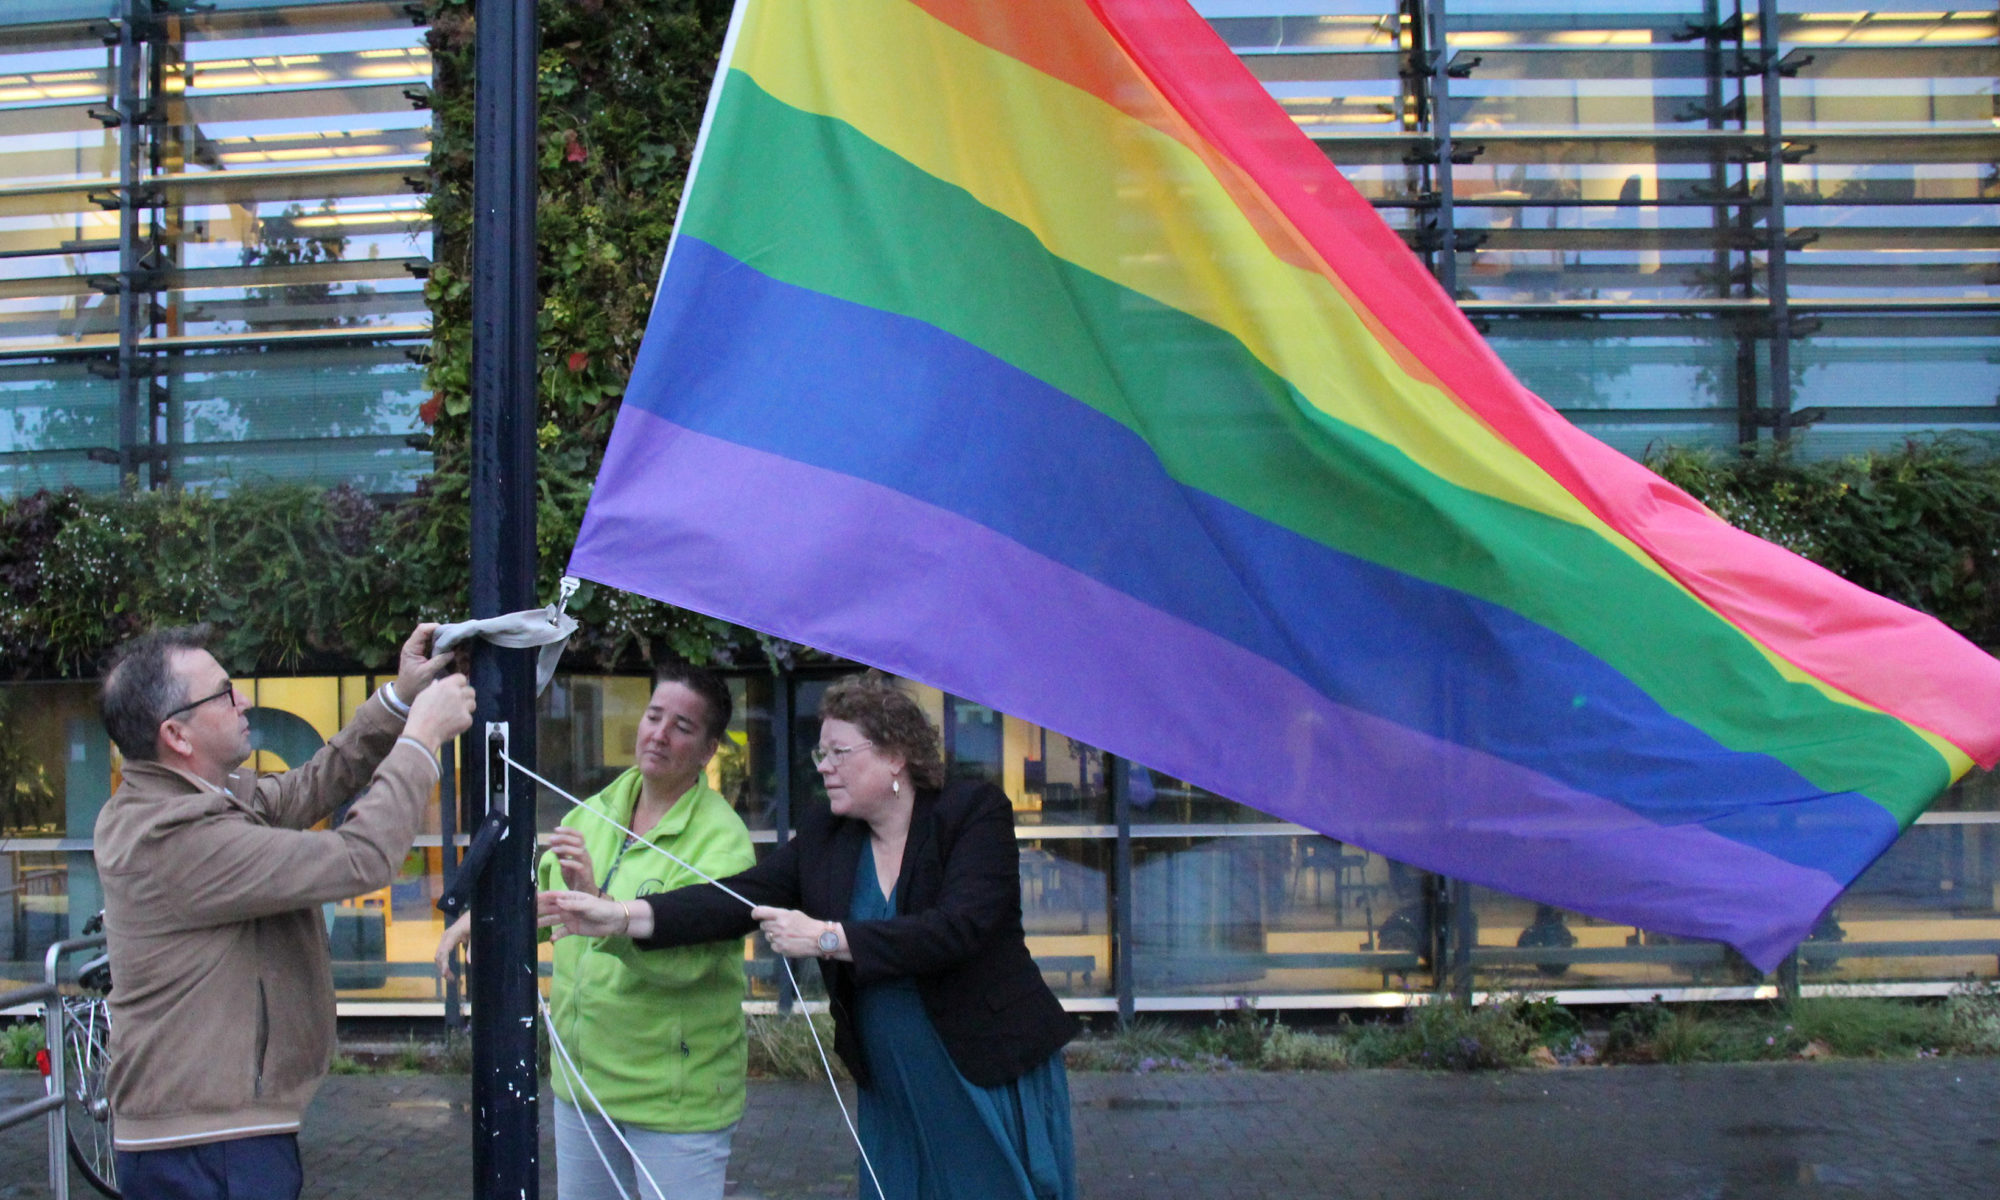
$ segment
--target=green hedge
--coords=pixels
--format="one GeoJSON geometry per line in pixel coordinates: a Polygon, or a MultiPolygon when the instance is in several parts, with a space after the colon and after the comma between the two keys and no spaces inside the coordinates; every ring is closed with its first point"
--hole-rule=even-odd
{"type": "MultiPolygon", "coordinates": [[[[150,493],[131,498],[73,492],[41,493],[0,506],[0,652],[9,679],[95,677],[104,650],[146,627],[206,620],[216,625],[215,654],[232,673],[335,672],[390,669],[397,645],[418,620],[463,620],[467,610],[466,503],[461,479],[453,491],[440,491],[388,506],[350,488],[258,487],[219,497],[195,493],[150,493]]],[[[586,622],[564,663],[572,669],[639,668],[666,650],[699,661],[744,661],[789,650],[726,623],[629,595],[595,590],[571,605],[586,622]]]]}
{"type": "MultiPolygon", "coordinates": [[[[419,619],[456,619],[465,613],[466,511],[463,477],[440,474],[421,497],[389,506],[349,489],[261,488],[225,496],[155,493],[131,499],[66,492],[25,497],[0,507],[0,643],[10,678],[91,677],[102,649],[149,625],[209,618],[218,624],[218,656],[234,671],[336,671],[386,668],[402,635],[419,619]]],[[[1778,542],[1868,588],[1933,614],[1983,647],[2000,647],[2000,462],[1976,443],[1943,439],[1859,458],[1807,463],[1781,454],[1746,457],[1667,450],[1650,464],[1736,525],[1778,542]]],[[[566,662],[577,668],[634,668],[667,649],[700,661],[740,662],[789,657],[797,650],[719,621],[609,590],[579,596],[585,627],[566,662]]],[[[559,537],[542,548],[551,586],[568,548],[559,537]]],[[[568,532],[581,511],[547,500],[568,532]]]]}
{"type": "Polygon", "coordinates": [[[1984,648],[2000,648],[2000,465],[1991,442],[1960,435],[1909,442],[1898,451],[1807,463],[1780,451],[1747,456],[1672,450],[1655,455],[1648,464],[1733,524],[1789,548],[1861,586],[1931,614],[1984,648]]]}

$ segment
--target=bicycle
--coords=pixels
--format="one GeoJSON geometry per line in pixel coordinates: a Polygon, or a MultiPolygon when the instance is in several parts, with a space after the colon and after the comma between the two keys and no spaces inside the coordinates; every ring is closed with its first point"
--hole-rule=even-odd
{"type": "MultiPolygon", "coordinates": [[[[107,997],[112,985],[108,957],[100,955],[84,964],[77,974],[81,993],[62,997],[61,1042],[67,1102],[64,1109],[68,1156],[72,1164],[91,1186],[111,1200],[119,1200],[111,1110],[106,1090],[111,1020],[107,997]]],[[[87,936],[102,932],[101,912],[87,921],[82,932],[87,936]]],[[[45,1077],[51,1072],[45,1061],[42,1071],[45,1077]]]]}

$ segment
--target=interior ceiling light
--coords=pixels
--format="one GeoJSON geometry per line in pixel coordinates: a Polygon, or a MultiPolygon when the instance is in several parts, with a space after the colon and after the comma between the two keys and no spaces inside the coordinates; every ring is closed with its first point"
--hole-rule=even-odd
{"type": "Polygon", "coordinates": [[[289,70],[251,71],[216,77],[203,77],[196,80],[189,86],[188,91],[208,91],[224,89],[324,82],[334,78],[333,73],[325,70],[289,70]]]}
{"type": "Polygon", "coordinates": [[[22,88],[0,88],[0,101],[16,102],[46,99],[51,100],[101,96],[105,93],[102,84],[72,84],[52,86],[33,86],[22,88]]]}
{"type": "Polygon", "coordinates": [[[403,221],[408,222],[429,221],[429,213],[420,210],[389,210],[327,214],[318,214],[291,218],[289,224],[299,228],[313,228],[403,221]]]}

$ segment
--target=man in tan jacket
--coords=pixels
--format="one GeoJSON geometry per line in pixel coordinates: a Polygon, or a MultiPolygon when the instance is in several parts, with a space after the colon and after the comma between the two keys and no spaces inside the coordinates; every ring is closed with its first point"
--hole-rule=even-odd
{"type": "Polygon", "coordinates": [[[121,646],[104,681],[102,711],[108,732],[124,756],[123,780],[95,824],[96,857],[105,897],[105,927],[115,980],[109,1084],[121,1189],[128,1200],[295,1200],[302,1184],[296,1138],[301,1115],[327,1069],[336,1029],[330,958],[320,905],[387,886],[407,854],[438,779],[437,748],[471,724],[474,695],[463,675],[442,676],[451,655],[427,656],[435,625],[422,624],[402,646],[398,677],[365,702],[348,726],[308,762],[281,775],[261,777],[239,769],[251,753],[245,698],[204,645],[207,627],[168,628],[121,646]],[[310,829],[351,799],[355,801],[338,829],[310,829]]]}

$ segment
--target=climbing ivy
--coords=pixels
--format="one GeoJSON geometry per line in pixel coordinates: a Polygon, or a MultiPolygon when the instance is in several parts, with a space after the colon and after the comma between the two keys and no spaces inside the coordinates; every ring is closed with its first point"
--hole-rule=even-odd
{"type": "MultiPolygon", "coordinates": [[[[580,0],[541,7],[541,47],[538,63],[538,281],[541,297],[537,367],[542,474],[556,492],[587,480],[602,452],[637,352],[726,25],[727,5],[697,0],[580,0]]],[[[433,0],[429,36],[434,65],[430,208],[435,260],[426,293],[436,322],[430,367],[440,472],[462,471],[470,401],[473,114],[473,17],[469,0],[433,0]]]]}
{"type": "MultiPolygon", "coordinates": [[[[537,420],[538,474],[537,548],[543,595],[551,595],[572,546],[637,352],[729,15],[724,0],[578,0],[540,8],[540,49],[537,66],[538,272],[537,420]]],[[[430,194],[434,264],[426,289],[435,327],[429,369],[436,494],[464,495],[470,413],[474,18],[470,0],[431,0],[429,40],[434,66],[430,194]]],[[[572,610],[585,625],[584,651],[606,666],[650,660],[665,648],[703,661],[791,655],[795,648],[714,619],[609,590],[590,589],[578,595],[572,610]]]]}

